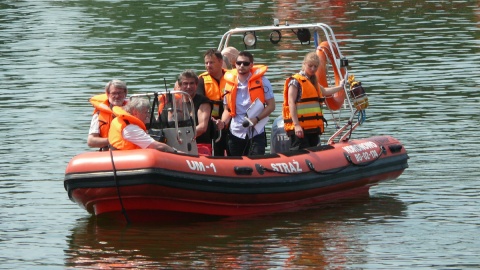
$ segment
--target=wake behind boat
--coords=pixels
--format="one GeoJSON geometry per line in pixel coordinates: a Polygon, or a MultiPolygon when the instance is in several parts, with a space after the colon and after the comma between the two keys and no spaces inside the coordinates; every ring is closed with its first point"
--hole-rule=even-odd
{"type": "Polygon", "coordinates": [[[331,28],[325,24],[275,25],[269,26],[232,29],[224,34],[219,45],[218,50],[228,47],[234,39],[242,38],[246,46],[257,46],[257,34],[270,33],[270,43],[289,42],[303,42],[311,50],[310,42],[313,37],[313,45],[321,59],[321,67],[318,72],[319,83],[326,87],[338,84],[340,80],[349,78],[349,87],[325,99],[326,108],[330,109],[329,125],[336,127],[325,145],[289,152],[289,140],[285,133],[281,116],[274,121],[271,130],[270,147],[271,153],[259,156],[218,157],[199,155],[195,137],[194,111],[192,101],[187,93],[180,91],[165,91],[133,95],[129,98],[149,98],[152,104],[152,113],[160,111],[164,107],[159,100],[169,103],[171,115],[164,124],[158,116],[149,126],[149,132],[153,138],[164,142],[184,153],[168,153],[150,149],[82,153],[74,157],[67,166],[64,183],[70,199],[92,214],[99,216],[121,216],[130,220],[175,219],[179,217],[194,216],[230,217],[275,212],[368,193],[370,187],[380,182],[398,178],[408,166],[408,155],[401,142],[390,136],[378,136],[361,139],[352,139],[355,129],[359,127],[365,119],[365,110],[368,106],[368,98],[361,84],[347,73],[348,62],[341,52],[339,46],[331,28]]]}

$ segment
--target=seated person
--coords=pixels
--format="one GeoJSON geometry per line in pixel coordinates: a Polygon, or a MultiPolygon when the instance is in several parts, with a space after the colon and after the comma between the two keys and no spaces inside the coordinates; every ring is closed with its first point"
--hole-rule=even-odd
{"type": "Polygon", "coordinates": [[[89,132],[87,140],[87,146],[95,148],[100,148],[100,151],[108,150],[108,133],[112,119],[113,121],[113,113],[111,108],[114,106],[122,106],[126,104],[127,88],[126,83],[120,80],[112,80],[105,85],[105,94],[96,95],[89,100],[95,109],[92,118],[89,132]]]}
{"type": "Polygon", "coordinates": [[[195,110],[196,134],[196,140],[198,149],[198,153],[202,155],[206,155],[210,156],[212,153],[212,136],[213,123],[210,122],[211,115],[212,105],[209,99],[201,94],[197,94],[196,90],[199,79],[193,70],[186,70],[180,74],[178,78],[178,85],[180,86],[180,90],[185,92],[189,94],[193,101],[195,110]]]}
{"type": "MultiPolygon", "coordinates": [[[[170,93],[166,94],[162,94],[158,96],[158,120],[161,125],[161,128],[175,128],[175,119],[177,122],[179,127],[183,127],[191,125],[190,119],[193,113],[188,106],[190,103],[186,99],[184,95],[177,93],[175,94],[170,93]]],[[[178,89],[179,91],[182,89],[178,89]]]]}
{"type": "Polygon", "coordinates": [[[144,149],[148,148],[166,152],[177,152],[177,150],[163,143],[156,141],[146,133],[146,127],[144,123],[149,122],[150,114],[150,104],[147,99],[139,98],[135,98],[122,108],[117,106],[113,107],[113,112],[116,117],[111,123],[111,125],[108,136],[108,140],[111,148],[118,150],[123,150],[144,149]]]}

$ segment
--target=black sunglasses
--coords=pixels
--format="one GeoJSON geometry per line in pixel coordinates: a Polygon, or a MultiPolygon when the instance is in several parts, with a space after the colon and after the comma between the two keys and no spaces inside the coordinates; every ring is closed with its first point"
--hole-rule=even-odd
{"type": "Polygon", "coordinates": [[[243,66],[249,66],[250,64],[250,62],[246,61],[236,61],[236,65],[241,66],[243,63],[243,66]]]}

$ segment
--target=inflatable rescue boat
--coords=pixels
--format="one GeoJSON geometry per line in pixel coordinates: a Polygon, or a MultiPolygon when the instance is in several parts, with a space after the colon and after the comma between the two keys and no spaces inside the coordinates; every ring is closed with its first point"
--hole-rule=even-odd
{"type": "MultiPolygon", "coordinates": [[[[199,154],[195,139],[195,126],[193,104],[189,95],[181,91],[165,91],[133,95],[129,98],[148,98],[152,104],[152,121],[148,126],[150,135],[178,149],[180,153],[168,153],[150,149],[118,151],[99,151],[83,153],[72,158],[66,169],[64,183],[69,198],[92,214],[99,216],[121,216],[129,220],[172,219],[188,216],[231,217],[276,212],[368,193],[370,187],[377,183],[398,178],[408,166],[408,154],[401,142],[391,136],[377,136],[361,139],[352,139],[353,131],[364,122],[368,99],[360,83],[351,78],[344,92],[325,98],[325,106],[332,114],[327,114],[329,125],[335,127],[329,139],[322,145],[305,149],[289,151],[289,138],[285,133],[281,116],[274,121],[270,133],[270,153],[260,156],[208,156],[199,154]],[[159,107],[168,110],[169,116],[165,121],[154,112],[159,112],[159,107]],[[340,110],[346,111],[346,118],[342,119],[340,110]]],[[[237,28],[230,30],[223,36],[218,49],[226,48],[233,37],[267,30],[278,34],[275,39],[270,35],[272,43],[279,42],[283,32],[294,32],[302,43],[311,41],[313,32],[314,47],[322,60],[318,82],[326,87],[336,84],[348,75],[346,58],[342,55],[332,30],[326,24],[304,24],[300,25],[277,25],[261,27],[237,28]]]]}

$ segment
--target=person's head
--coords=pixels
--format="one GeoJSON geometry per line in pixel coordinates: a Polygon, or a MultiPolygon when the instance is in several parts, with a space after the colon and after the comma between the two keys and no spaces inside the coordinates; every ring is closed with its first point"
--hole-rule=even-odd
{"type": "Polygon", "coordinates": [[[236,68],[239,74],[246,74],[250,72],[250,70],[253,66],[253,56],[250,52],[246,51],[243,51],[238,54],[238,55],[235,62],[236,68]]]}
{"type": "Polygon", "coordinates": [[[194,97],[196,93],[196,89],[198,82],[198,77],[194,71],[189,69],[182,72],[179,76],[177,81],[180,88],[180,90],[187,92],[192,98],[194,97]]]}
{"type": "Polygon", "coordinates": [[[112,80],[106,84],[105,89],[106,94],[108,98],[109,102],[112,106],[122,106],[127,95],[127,87],[126,83],[120,80],[112,80]]]}
{"type": "Polygon", "coordinates": [[[234,47],[229,46],[229,47],[224,48],[221,53],[223,57],[223,68],[227,69],[231,69],[236,67],[235,66],[236,59],[239,53],[239,51],[234,47]]]}
{"type": "Polygon", "coordinates": [[[223,63],[223,59],[222,55],[218,50],[214,49],[209,49],[204,55],[204,62],[206,70],[209,74],[215,78],[220,79],[223,74],[222,69],[223,63]]]}
{"type": "Polygon", "coordinates": [[[309,52],[304,58],[302,66],[302,69],[306,74],[309,78],[313,85],[318,89],[318,80],[316,76],[316,73],[320,64],[320,59],[316,52],[309,52]]]}
{"type": "Polygon", "coordinates": [[[148,123],[150,119],[150,103],[148,99],[138,97],[131,100],[123,107],[125,111],[136,117],[145,123],[148,123]]]}
{"type": "Polygon", "coordinates": [[[302,70],[310,77],[315,75],[318,68],[320,64],[320,59],[316,53],[317,52],[309,52],[304,58],[302,65],[302,70]]]}

